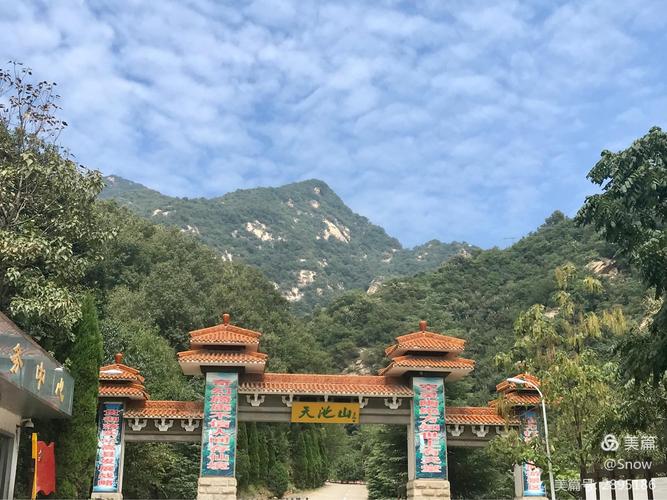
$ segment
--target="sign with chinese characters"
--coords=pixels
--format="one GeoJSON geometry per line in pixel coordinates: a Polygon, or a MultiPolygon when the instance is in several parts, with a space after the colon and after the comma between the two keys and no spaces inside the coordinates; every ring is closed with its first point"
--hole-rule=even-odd
{"type": "Polygon", "coordinates": [[[413,413],[412,417],[416,464],[416,479],[447,479],[447,464],[445,414],[444,383],[443,378],[433,377],[413,377],[413,413]]]}
{"type": "Polygon", "coordinates": [[[208,372],[206,378],[205,401],[202,440],[201,476],[214,476],[233,477],[235,469],[235,460],[237,429],[237,407],[238,373],[212,373],[208,372]]]}
{"type": "Polygon", "coordinates": [[[119,492],[120,484],[119,474],[122,449],[123,415],[124,408],[121,402],[103,402],[100,406],[98,433],[98,442],[93,485],[93,492],[119,492]]]}
{"type": "Polygon", "coordinates": [[[291,411],[291,422],[298,423],[350,423],[354,424],[359,423],[360,407],[359,403],[339,403],[317,402],[299,402],[293,401],[291,411]]]}
{"type": "MultiPolygon", "coordinates": [[[[530,463],[522,463],[523,487],[523,496],[536,496],[541,497],[546,495],[546,491],[545,486],[541,479],[541,469],[530,463]]],[[[535,410],[527,410],[521,417],[521,436],[523,440],[527,442],[535,437],[539,436],[540,432],[537,413],[535,410]]]]}
{"type": "Polygon", "coordinates": [[[4,315],[0,312],[0,378],[10,383],[7,395],[3,394],[3,401],[10,403],[10,409],[18,411],[27,406],[38,408],[32,415],[23,415],[49,417],[56,416],[71,415],[74,384],[73,379],[66,369],[4,315]],[[11,408],[11,403],[15,404],[16,408],[11,408]],[[41,407],[34,402],[42,403],[41,407]]]}

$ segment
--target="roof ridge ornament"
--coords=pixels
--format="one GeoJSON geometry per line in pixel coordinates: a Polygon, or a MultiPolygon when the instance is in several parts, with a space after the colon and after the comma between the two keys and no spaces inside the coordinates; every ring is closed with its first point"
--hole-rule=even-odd
{"type": "Polygon", "coordinates": [[[121,364],[123,359],[124,354],[121,352],[115,353],[114,360],[116,364],[121,364]]]}
{"type": "Polygon", "coordinates": [[[224,325],[229,325],[231,317],[229,313],[223,313],[222,316],[222,320],[224,325]]]}
{"type": "Polygon", "coordinates": [[[425,333],[427,329],[427,321],[425,320],[420,320],[419,323],[419,328],[422,333],[425,333]]]}

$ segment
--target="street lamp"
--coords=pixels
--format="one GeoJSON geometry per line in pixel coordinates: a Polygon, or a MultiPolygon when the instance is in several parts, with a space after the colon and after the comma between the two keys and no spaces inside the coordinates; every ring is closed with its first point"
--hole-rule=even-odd
{"type": "Polygon", "coordinates": [[[539,394],[541,401],[543,421],[544,425],[545,439],[548,463],[548,469],[551,499],[556,500],[555,493],[555,489],[550,448],[549,444],[548,429],[545,401],[544,396],[537,385],[527,380],[516,377],[507,378],[507,382],[522,385],[527,385],[535,389],[539,394]]]}

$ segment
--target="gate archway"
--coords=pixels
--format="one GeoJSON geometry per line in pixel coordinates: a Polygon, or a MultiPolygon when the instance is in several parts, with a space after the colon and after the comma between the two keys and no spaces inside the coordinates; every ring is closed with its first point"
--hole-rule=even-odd
{"type": "MultiPolygon", "coordinates": [[[[204,500],[236,498],[235,462],[237,422],[390,424],[406,426],[408,439],[408,499],[450,498],[446,447],[483,447],[492,439],[522,425],[522,415],[532,421],[540,398],[533,390],[502,381],[496,389],[512,409],[509,417],[501,415],[495,399],[482,407],[459,407],[446,405],[445,382],[455,382],[472,371],[475,362],[460,356],[465,347],[465,340],[428,330],[426,321],[420,322],[418,331],[399,336],[385,351],[390,363],[376,375],[291,374],[265,372],[267,355],[259,352],[260,333],[231,324],[229,314],[224,314],[222,324],[190,332],[190,350],[178,353],[178,361],[185,375],[203,375],[206,379],[204,401],[152,401],[144,387],[144,379],[138,371],[122,363],[122,354],[116,355],[115,362],[100,369],[100,418],[97,459],[92,498],[122,499],[124,442],[202,442],[202,447],[197,499],[204,500]]],[[[525,465],[515,469],[516,497],[522,497],[534,478],[531,492],[544,490],[538,471],[525,465]]]]}

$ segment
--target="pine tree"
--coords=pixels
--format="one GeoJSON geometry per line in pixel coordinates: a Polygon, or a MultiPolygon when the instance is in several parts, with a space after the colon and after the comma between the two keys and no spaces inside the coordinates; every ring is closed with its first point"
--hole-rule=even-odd
{"type": "Polygon", "coordinates": [[[75,339],[69,355],[71,365],[69,370],[74,379],[75,386],[73,398],[72,418],[62,422],[58,435],[56,450],[56,459],[58,464],[57,485],[57,494],[59,498],[83,498],[88,497],[94,471],[94,464],[97,447],[97,426],[96,422],[99,368],[103,358],[103,341],[99,328],[96,307],[92,297],[85,297],[82,306],[82,318],[74,328],[75,339]]]}

